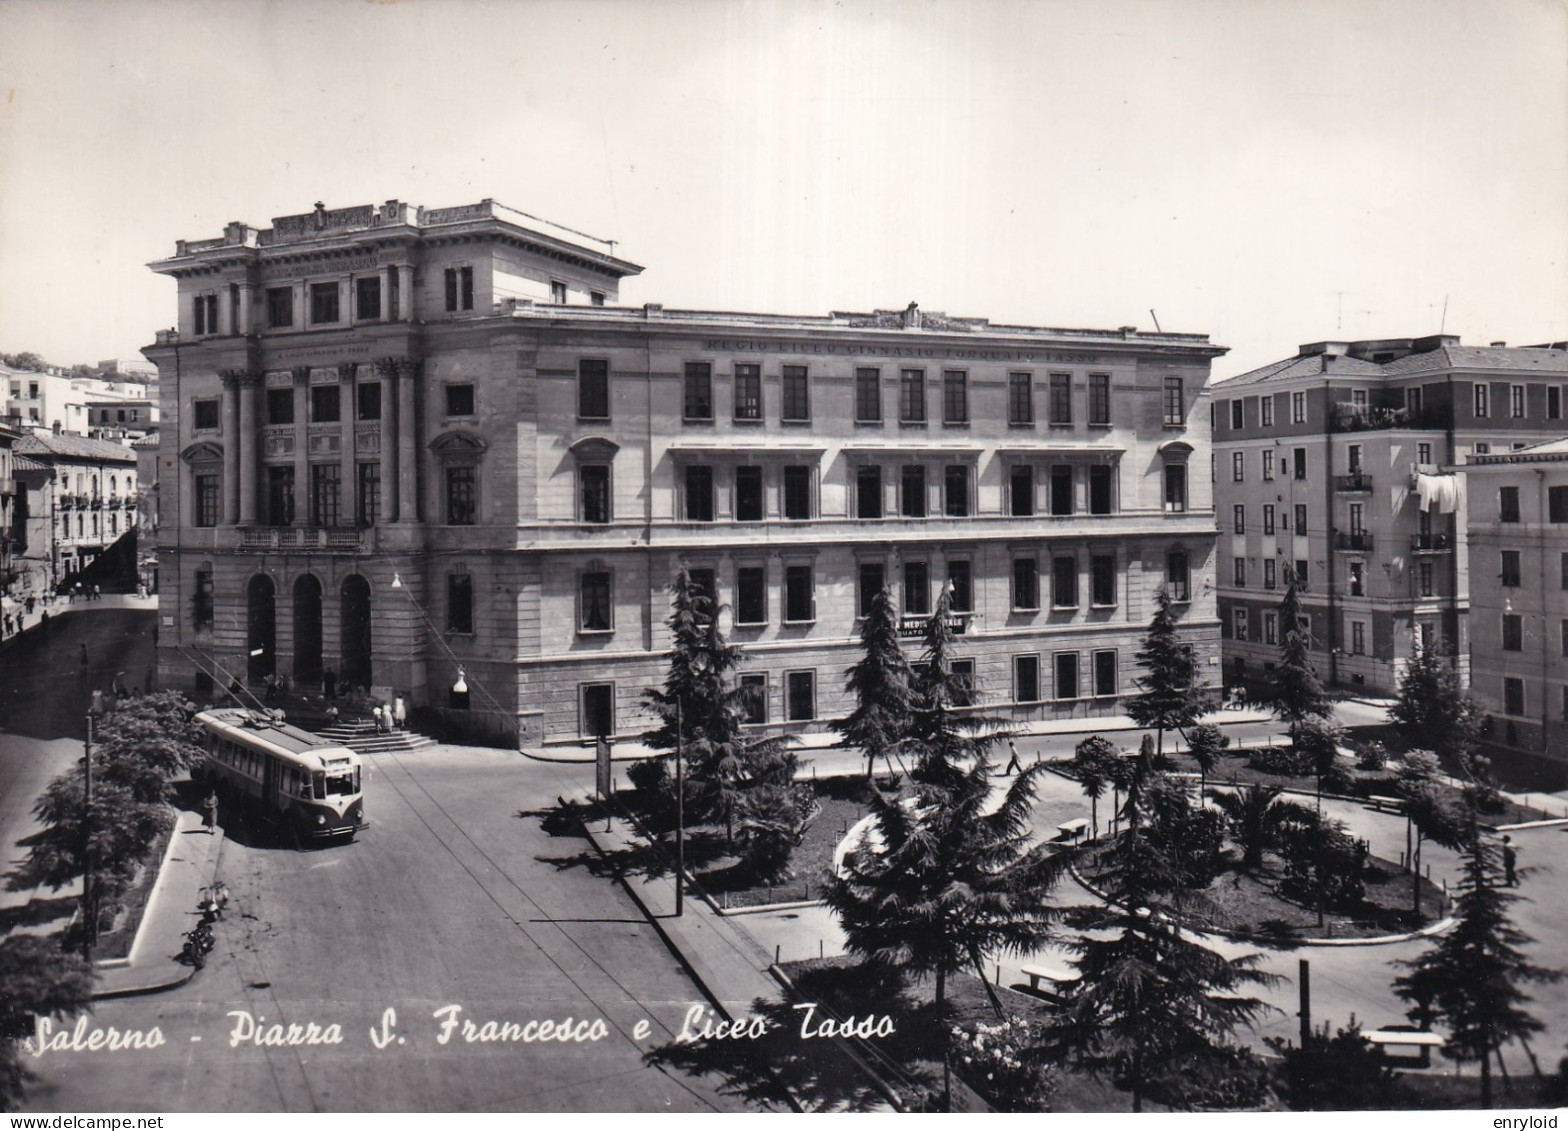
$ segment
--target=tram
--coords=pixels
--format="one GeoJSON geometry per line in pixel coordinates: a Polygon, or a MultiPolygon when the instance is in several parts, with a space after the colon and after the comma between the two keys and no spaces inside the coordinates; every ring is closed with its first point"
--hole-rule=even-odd
{"type": "Polygon", "coordinates": [[[302,840],[347,840],[366,825],[363,812],[362,765],[359,754],[257,711],[225,707],[199,713],[196,718],[206,732],[207,757],[201,768],[204,778],[232,803],[250,810],[302,840]]]}

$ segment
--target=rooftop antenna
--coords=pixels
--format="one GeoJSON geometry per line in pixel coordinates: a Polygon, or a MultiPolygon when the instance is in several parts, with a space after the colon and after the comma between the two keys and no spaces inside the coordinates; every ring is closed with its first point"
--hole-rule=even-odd
{"type": "Polygon", "coordinates": [[[1154,310],[1153,308],[1150,308],[1149,312],[1154,323],[1155,324],[1157,333],[1163,333],[1154,310]]]}
{"type": "Polygon", "coordinates": [[[1448,302],[1448,295],[1445,293],[1442,316],[1440,323],[1440,335],[1443,333],[1446,326],[1446,313],[1448,302]]]}
{"type": "Polygon", "coordinates": [[[1336,333],[1342,333],[1342,325],[1343,291],[1336,291],[1337,300],[1336,321],[1336,333]]]}

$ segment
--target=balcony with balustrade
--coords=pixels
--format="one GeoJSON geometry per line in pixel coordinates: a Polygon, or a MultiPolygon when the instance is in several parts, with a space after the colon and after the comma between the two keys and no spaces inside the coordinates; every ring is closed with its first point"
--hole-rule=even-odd
{"type": "Polygon", "coordinates": [[[1334,537],[1334,547],[1337,552],[1370,553],[1373,549],[1373,536],[1369,533],[1362,531],[1352,531],[1350,532],[1337,532],[1334,537]]]}
{"type": "Polygon", "coordinates": [[[1336,492],[1345,493],[1370,493],[1373,488],[1372,477],[1367,472],[1357,469],[1346,475],[1335,476],[1334,483],[1336,492]]]}

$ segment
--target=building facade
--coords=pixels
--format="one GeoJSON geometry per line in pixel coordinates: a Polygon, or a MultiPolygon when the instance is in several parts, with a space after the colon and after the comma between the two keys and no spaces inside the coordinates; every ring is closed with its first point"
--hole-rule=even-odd
{"type": "Polygon", "coordinates": [[[17,481],[15,475],[15,445],[22,435],[18,430],[0,424],[0,593],[10,594],[20,590],[21,571],[17,565],[19,546],[23,544],[24,531],[18,528],[16,520],[17,481]]]}
{"type": "Polygon", "coordinates": [[[1455,335],[1423,338],[1316,343],[1302,346],[1295,356],[1215,384],[1213,398],[1215,498],[1220,527],[1219,606],[1228,682],[1266,685],[1283,634],[1277,615],[1288,566],[1301,581],[1318,672],[1335,685],[1391,694],[1418,640],[1455,653],[1463,666],[1474,653],[1469,636],[1470,583],[1461,470],[1472,457],[1529,445],[1567,432],[1568,351],[1555,347],[1463,346],[1455,335]]]}
{"type": "Polygon", "coordinates": [[[36,594],[51,591],[88,565],[137,524],[140,495],[135,453],[124,444],[62,433],[31,433],[20,437],[14,445],[16,485],[13,528],[20,538],[12,553],[18,592],[36,594]]]}
{"type": "Polygon", "coordinates": [[[1469,506],[1468,539],[1472,575],[1477,579],[1471,598],[1471,691],[1492,713],[1487,743],[1549,763],[1560,781],[1568,765],[1568,439],[1559,439],[1519,450],[1472,457],[1466,468],[1469,506]]]}
{"type": "Polygon", "coordinates": [[[998,326],[907,309],[813,318],[617,306],[619,280],[640,270],[597,243],[488,202],[430,211],[402,204],[285,217],[264,231],[233,224],[222,239],[185,244],[153,268],[180,280],[181,327],[144,352],[159,366],[164,445],[160,460],[160,672],[170,686],[228,672],[313,684],[330,668],[340,681],[395,689],[423,707],[495,713],[529,744],[637,734],[649,724],[642,692],[663,680],[670,581],[683,564],[715,595],[731,639],[744,646],[753,723],[783,731],[819,728],[847,711],[843,671],[859,656],[857,619],[875,590],[891,586],[912,631],[950,585],[962,656],[987,709],[1022,719],[1111,711],[1130,690],[1156,587],[1171,585],[1190,641],[1218,676],[1205,384],[1218,348],[1201,335],[998,326]]]}

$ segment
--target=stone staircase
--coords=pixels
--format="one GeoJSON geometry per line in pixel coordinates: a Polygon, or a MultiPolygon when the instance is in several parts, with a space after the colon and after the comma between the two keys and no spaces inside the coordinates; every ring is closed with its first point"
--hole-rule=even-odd
{"type": "Polygon", "coordinates": [[[377,733],[373,722],[366,720],[341,720],[335,724],[311,728],[320,737],[345,746],[362,755],[416,750],[436,745],[435,740],[427,736],[408,730],[377,733]]]}

